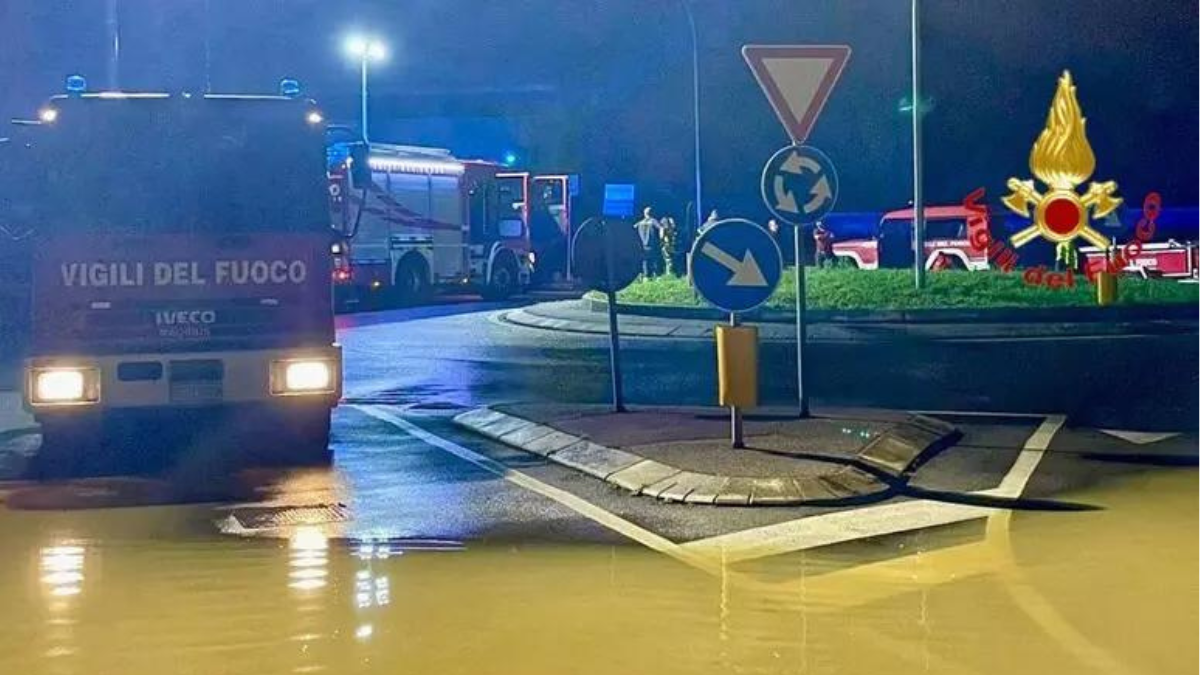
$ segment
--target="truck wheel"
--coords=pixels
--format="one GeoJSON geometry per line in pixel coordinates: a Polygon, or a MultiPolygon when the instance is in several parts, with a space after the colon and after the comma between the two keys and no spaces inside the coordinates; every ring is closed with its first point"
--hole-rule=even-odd
{"type": "Polygon", "coordinates": [[[394,285],[394,295],[396,302],[403,306],[418,304],[427,297],[429,290],[426,266],[423,259],[411,255],[402,259],[396,270],[394,285]]]}
{"type": "Polygon", "coordinates": [[[505,255],[497,260],[492,270],[490,281],[483,291],[484,298],[488,300],[504,300],[512,296],[517,290],[519,283],[519,273],[516,262],[511,255],[505,255]]]}

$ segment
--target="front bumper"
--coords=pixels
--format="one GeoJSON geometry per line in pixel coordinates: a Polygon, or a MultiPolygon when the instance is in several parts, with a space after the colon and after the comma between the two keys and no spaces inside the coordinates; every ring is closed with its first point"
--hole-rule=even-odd
{"type": "Polygon", "coordinates": [[[314,404],[332,408],[342,396],[342,358],[339,344],[319,347],[265,350],[127,354],[97,356],[65,355],[34,357],[25,362],[24,405],[35,414],[77,414],[87,411],[123,409],[177,407],[205,407],[269,403],[285,405],[314,404]],[[47,402],[39,399],[38,374],[49,370],[84,370],[95,382],[89,382],[87,400],[47,402]],[[328,384],[317,391],[281,391],[281,368],[298,361],[313,361],[328,364],[330,377],[328,384]]]}

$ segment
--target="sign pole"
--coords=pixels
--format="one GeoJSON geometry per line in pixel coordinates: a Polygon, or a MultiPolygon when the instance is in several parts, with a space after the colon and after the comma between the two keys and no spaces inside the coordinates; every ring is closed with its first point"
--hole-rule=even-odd
{"type": "Polygon", "coordinates": [[[623,388],[619,350],[619,338],[617,312],[617,297],[614,288],[616,284],[611,224],[604,222],[605,259],[607,274],[606,294],[608,309],[608,319],[610,338],[610,361],[612,377],[612,389],[613,411],[617,413],[625,412],[623,397],[623,388]]]}
{"type": "Polygon", "coordinates": [[[795,286],[796,337],[797,341],[796,353],[797,365],[798,410],[800,418],[807,418],[809,414],[808,399],[805,384],[803,363],[807,329],[806,320],[806,272],[804,239],[802,235],[803,226],[797,223],[794,227],[795,286]]]}
{"type": "Polygon", "coordinates": [[[912,102],[913,172],[913,236],[914,274],[915,286],[918,290],[924,288],[925,282],[924,276],[925,254],[924,250],[925,234],[925,221],[923,191],[922,111],[920,110],[921,72],[919,21],[919,0],[912,0],[911,10],[912,102]]]}
{"type": "MultiPolygon", "coordinates": [[[[731,444],[734,449],[741,449],[745,447],[744,441],[743,420],[742,410],[738,406],[734,405],[730,407],[731,417],[731,444]]],[[[738,315],[735,311],[730,313],[729,325],[736,328],[739,324],[738,315]]]]}

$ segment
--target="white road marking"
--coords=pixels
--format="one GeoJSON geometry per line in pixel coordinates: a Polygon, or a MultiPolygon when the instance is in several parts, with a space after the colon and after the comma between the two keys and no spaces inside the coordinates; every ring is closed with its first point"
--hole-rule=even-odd
{"type": "Polygon", "coordinates": [[[999,486],[991,490],[985,490],[981,494],[1011,498],[1019,497],[1042,459],[1052,439],[1065,422],[1065,415],[1053,415],[1047,417],[1026,442],[1021,452],[999,486]]]}
{"type": "Polygon", "coordinates": [[[370,416],[393,426],[427,444],[442,450],[532,492],[550,499],[597,523],[647,547],[710,573],[718,573],[718,568],[712,562],[684,550],[678,545],[665,538],[605,510],[569,492],[548,484],[453,442],[438,436],[378,406],[353,404],[349,406],[370,416]]]}
{"type": "Polygon", "coordinates": [[[985,517],[991,513],[992,508],[919,500],[845,510],[819,516],[812,516],[712,537],[683,544],[684,549],[703,556],[723,559],[729,564],[861,539],[932,527],[985,517]]]}
{"type": "Polygon", "coordinates": [[[1180,435],[1179,432],[1145,432],[1111,429],[1099,429],[1101,432],[1137,445],[1142,445],[1156,442],[1180,435]]]}
{"type": "MultiPolygon", "coordinates": [[[[955,523],[985,517],[997,510],[992,508],[922,500],[893,503],[836,512],[820,516],[812,516],[689,542],[682,545],[682,549],[707,557],[716,557],[730,563],[767,557],[862,539],[955,523]]],[[[1064,415],[1047,416],[1038,428],[1027,440],[1020,454],[997,488],[977,492],[973,494],[1014,498],[1020,496],[1053,437],[1066,421],[1064,415]]]]}

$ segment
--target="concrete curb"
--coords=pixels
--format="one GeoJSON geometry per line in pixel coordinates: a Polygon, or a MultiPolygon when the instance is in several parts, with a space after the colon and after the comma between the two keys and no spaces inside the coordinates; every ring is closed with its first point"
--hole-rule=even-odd
{"type": "MultiPolygon", "coordinates": [[[[1195,306],[1188,304],[1158,305],[1091,307],[1068,306],[1064,307],[992,308],[970,309],[966,308],[896,310],[828,310],[810,309],[805,314],[810,323],[1072,323],[1158,321],[1197,321],[1200,317],[1195,306]]],[[[723,321],[729,315],[715,308],[618,303],[618,312],[624,315],[685,320],[723,321]]],[[[759,309],[744,314],[743,318],[752,322],[794,324],[794,313],[759,309]]],[[[607,313],[607,300],[584,296],[583,302],[594,312],[607,313]]]]}
{"type": "MultiPolygon", "coordinates": [[[[814,342],[865,343],[902,340],[954,341],[1076,338],[1150,334],[1196,334],[1200,327],[1194,307],[1065,308],[1053,317],[1041,308],[1020,311],[1030,313],[1028,320],[1015,321],[1012,311],[929,310],[922,312],[867,312],[856,314],[828,312],[811,322],[809,339],[814,342]],[[1082,313],[1064,310],[1087,310],[1082,313]]],[[[711,339],[714,325],[726,318],[707,308],[620,305],[622,334],[629,337],[669,339],[711,339]]],[[[594,308],[606,309],[606,303],[583,300],[571,307],[550,303],[512,309],[498,314],[498,321],[521,327],[589,335],[606,335],[608,330],[606,316],[594,308]]],[[[757,326],[762,342],[795,343],[795,329],[792,316],[775,313],[751,312],[745,318],[757,326]]]]}
{"type": "Polygon", "coordinates": [[[754,506],[829,505],[879,494],[889,489],[889,482],[903,479],[932,451],[940,450],[959,436],[957,429],[945,422],[921,416],[912,416],[876,437],[861,449],[855,459],[829,458],[830,472],[816,476],[794,477],[749,477],[725,476],[684,470],[626,451],[597,444],[584,437],[569,434],[553,427],[481,406],[458,415],[453,420],[457,425],[489,438],[540,456],[622,488],[636,495],[650,496],[666,502],[713,505],[754,506]]]}

